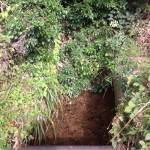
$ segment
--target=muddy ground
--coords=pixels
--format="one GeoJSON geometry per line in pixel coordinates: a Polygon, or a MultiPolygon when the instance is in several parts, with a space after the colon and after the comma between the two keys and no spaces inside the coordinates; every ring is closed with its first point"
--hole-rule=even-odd
{"type": "Polygon", "coordinates": [[[74,99],[69,99],[64,101],[63,106],[63,113],[62,118],[59,118],[56,123],[56,132],[57,136],[56,139],[54,139],[51,128],[49,128],[46,135],[47,135],[47,139],[45,145],[107,145],[109,141],[110,138],[108,133],[108,129],[107,129],[110,124],[115,112],[114,111],[114,97],[112,89],[104,93],[94,93],[88,90],[89,91],[85,91],[81,92],[80,96],[74,99]]]}

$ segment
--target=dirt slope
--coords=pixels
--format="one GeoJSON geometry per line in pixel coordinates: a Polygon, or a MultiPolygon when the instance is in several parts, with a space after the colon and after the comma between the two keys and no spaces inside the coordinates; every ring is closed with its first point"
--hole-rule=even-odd
{"type": "Polygon", "coordinates": [[[56,122],[57,126],[56,133],[57,131],[57,137],[55,141],[52,135],[52,131],[50,128],[47,132],[47,140],[46,145],[99,145],[105,145],[109,142],[109,137],[107,128],[109,125],[114,115],[114,96],[112,91],[108,91],[105,93],[105,97],[103,99],[103,93],[94,93],[90,91],[83,91],[80,95],[80,96],[74,99],[71,99],[64,101],[63,108],[64,108],[62,120],[56,122]]]}

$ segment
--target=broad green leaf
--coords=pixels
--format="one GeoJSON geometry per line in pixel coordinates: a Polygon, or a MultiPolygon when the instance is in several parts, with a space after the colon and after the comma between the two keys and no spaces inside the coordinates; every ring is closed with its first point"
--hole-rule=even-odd
{"type": "Polygon", "coordinates": [[[140,142],[139,140],[139,144],[143,147],[141,148],[146,148],[147,147],[145,142],[141,140],[140,142]]]}
{"type": "Polygon", "coordinates": [[[22,140],[25,138],[25,132],[22,131],[20,135],[22,140]]]}
{"type": "Polygon", "coordinates": [[[117,145],[117,141],[115,140],[112,141],[112,145],[115,149],[117,145]]]}
{"type": "Polygon", "coordinates": [[[7,12],[10,12],[11,8],[9,5],[6,9],[7,12]]]}
{"type": "Polygon", "coordinates": [[[123,122],[123,116],[119,116],[119,120],[123,122]]]}
{"type": "Polygon", "coordinates": [[[130,113],[132,110],[132,108],[128,106],[125,108],[125,112],[130,113]]]}
{"type": "Polygon", "coordinates": [[[145,89],[145,87],[141,85],[140,86],[139,90],[142,91],[146,90],[145,89]]]}
{"type": "Polygon", "coordinates": [[[136,86],[139,86],[139,83],[136,82],[132,85],[136,86]]]}
{"type": "Polygon", "coordinates": [[[132,113],[130,114],[130,118],[131,118],[136,114],[132,113]]]}
{"type": "Polygon", "coordinates": [[[31,135],[30,134],[28,138],[30,139],[28,140],[33,140],[35,138],[31,135]]]}
{"type": "Polygon", "coordinates": [[[147,133],[145,137],[146,142],[147,141],[150,140],[150,133],[147,133]]]}
{"type": "Polygon", "coordinates": [[[131,109],[135,107],[136,105],[131,101],[129,101],[128,104],[131,109]]]}
{"type": "Polygon", "coordinates": [[[136,131],[129,131],[128,134],[130,135],[134,135],[138,132],[136,131]]]}

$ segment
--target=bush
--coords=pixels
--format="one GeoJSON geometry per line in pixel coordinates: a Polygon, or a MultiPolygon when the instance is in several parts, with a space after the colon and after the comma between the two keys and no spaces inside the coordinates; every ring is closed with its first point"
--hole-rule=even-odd
{"type": "Polygon", "coordinates": [[[149,98],[149,78],[150,74],[147,69],[146,71],[141,71],[141,73],[137,75],[132,75],[128,76],[127,80],[125,96],[126,102],[121,104],[118,109],[116,117],[114,119],[112,124],[113,126],[110,132],[113,136],[112,140],[112,144],[116,147],[116,145],[120,146],[124,144],[126,148],[139,149],[148,149],[150,145],[149,141],[150,139],[149,130],[150,132],[150,124],[149,113],[150,115],[149,106],[150,105],[149,98]]]}
{"type": "Polygon", "coordinates": [[[108,27],[108,29],[105,28],[101,29],[97,29],[93,28],[88,28],[84,29],[79,32],[74,32],[72,38],[65,46],[61,51],[60,58],[64,65],[60,72],[60,76],[59,80],[62,85],[65,86],[67,93],[72,97],[78,96],[81,90],[82,90],[89,87],[94,78],[98,75],[100,69],[104,68],[106,62],[105,61],[106,59],[104,58],[106,51],[104,45],[105,47],[105,40],[107,36],[109,36],[110,32],[111,32],[108,27]]]}
{"type": "MultiPolygon", "coordinates": [[[[40,143],[45,135],[45,123],[50,122],[52,125],[55,133],[55,126],[52,119],[58,115],[58,111],[61,104],[62,88],[68,96],[72,98],[78,96],[81,90],[91,87],[95,78],[97,80],[96,89],[92,89],[97,91],[107,90],[108,86],[113,86],[113,79],[121,77],[123,81],[122,86],[123,87],[127,103],[121,104],[118,109],[117,118],[113,120],[111,134],[114,136],[112,141],[113,147],[120,144],[135,148],[147,148],[149,145],[149,118],[149,101],[148,103],[149,94],[148,90],[149,86],[149,75],[147,70],[136,76],[132,76],[133,70],[140,65],[133,58],[138,54],[138,46],[133,37],[136,35],[131,32],[135,25],[140,19],[143,8],[138,8],[139,2],[131,2],[119,0],[75,0],[71,1],[43,0],[38,1],[34,0],[23,1],[17,0],[5,0],[0,2],[0,46],[1,50],[0,55],[0,105],[0,149],[9,149],[12,145],[15,150],[22,144],[26,143],[34,138],[34,141],[40,143]],[[59,68],[59,64],[61,61],[63,65],[59,68]],[[140,10],[138,14],[136,10],[140,10]],[[137,115],[138,109],[140,111],[137,115]],[[64,39],[60,36],[64,36],[64,39]]],[[[148,53],[147,39],[144,45],[148,53]]],[[[141,41],[141,33],[138,40],[141,41]]],[[[145,6],[148,7],[148,1],[145,6]]],[[[144,70],[145,66],[140,68],[144,70]]]]}
{"type": "MultiPolygon", "coordinates": [[[[60,85],[57,79],[57,66],[59,59],[59,44],[60,40],[59,37],[60,25],[59,20],[62,13],[62,8],[58,1],[45,1],[45,0],[37,2],[32,0],[27,2],[16,0],[8,1],[0,2],[3,10],[0,14],[0,19],[3,30],[5,36],[1,36],[5,39],[1,41],[2,45],[2,48],[7,55],[8,67],[3,70],[3,74],[0,78],[0,101],[1,105],[0,114],[1,115],[0,122],[1,129],[0,132],[0,149],[6,149],[13,145],[13,149],[18,149],[21,145],[26,143],[30,140],[34,140],[35,142],[40,144],[45,135],[45,131],[44,124],[48,122],[55,128],[52,118],[57,115],[57,108],[62,106],[61,105],[60,101],[62,93],[60,85]]],[[[2,52],[2,60],[4,60],[4,55],[2,52]]]]}

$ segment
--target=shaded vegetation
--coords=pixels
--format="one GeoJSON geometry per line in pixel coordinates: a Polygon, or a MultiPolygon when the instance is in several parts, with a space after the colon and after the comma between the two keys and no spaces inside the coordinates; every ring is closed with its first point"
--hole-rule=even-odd
{"type": "Polygon", "coordinates": [[[113,79],[121,78],[122,82],[121,84],[125,97],[125,102],[117,107],[117,113],[112,123],[112,128],[110,132],[113,137],[111,141],[113,146],[129,149],[147,149],[150,145],[149,94],[150,89],[149,42],[149,32],[144,32],[143,30],[149,31],[149,12],[150,8],[149,1],[142,1],[108,0],[74,0],[70,1],[60,0],[30,0],[26,1],[16,0],[5,0],[0,2],[0,75],[0,149],[8,149],[12,146],[14,150],[18,149],[32,140],[39,145],[44,138],[47,124],[51,124],[53,128],[55,137],[55,127],[53,118],[58,116],[61,106],[61,101],[65,94],[72,98],[78,96],[83,89],[90,88],[96,91],[106,91],[108,87],[113,87],[113,79]],[[93,88],[93,80],[97,78],[97,85],[93,88]],[[144,60],[141,60],[141,54],[144,50],[144,60]],[[96,77],[103,75],[103,78],[96,77]]]}

